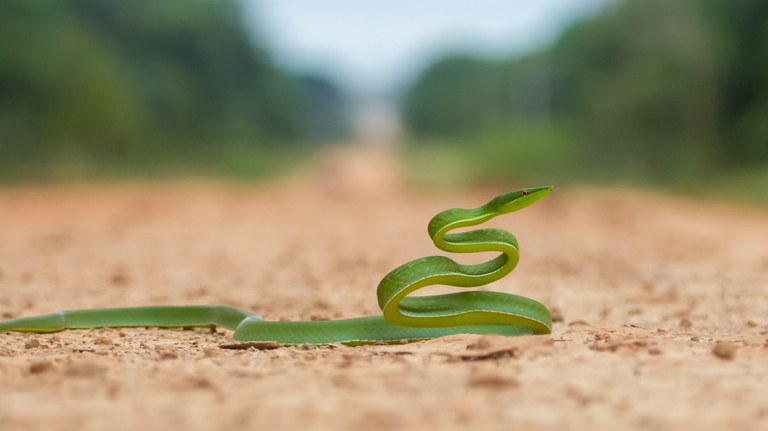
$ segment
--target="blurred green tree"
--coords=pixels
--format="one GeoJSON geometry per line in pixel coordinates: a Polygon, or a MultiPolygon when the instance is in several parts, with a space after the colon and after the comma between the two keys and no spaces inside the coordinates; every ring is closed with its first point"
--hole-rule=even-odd
{"type": "MultiPolygon", "coordinates": [[[[612,178],[629,177],[660,181],[674,181],[707,176],[714,170],[768,161],[768,44],[758,42],[768,40],[768,2],[761,0],[720,1],[716,0],[629,0],[612,3],[600,14],[571,24],[555,42],[539,52],[508,59],[482,59],[452,55],[434,63],[419,76],[404,99],[404,120],[417,140],[452,140],[481,142],[488,130],[497,130],[496,144],[483,147],[474,146],[472,151],[491,151],[497,154],[530,154],[529,148],[548,146],[546,141],[524,142],[515,139],[513,129],[540,128],[543,120],[566,130],[576,150],[570,151],[570,164],[587,168],[593,177],[612,178]],[[507,146],[520,147],[513,151],[506,149],[499,131],[507,130],[507,146]]],[[[561,134],[533,133],[545,140],[561,134]]]]}
{"type": "Polygon", "coordinates": [[[768,71],[768,19],[768,0],[743,0],[724,2],[716,0],[700,0],[695,2],[709,27],[713,49],[716,55],[718,90],[719,99],[718,112],[722,126],[721,141],[721,154],[728,163],[737,164],[751,163],[768,161],[768,71]]]}
{"type": "Polygon", "coordinates": [[[488,126],[499,112],[493,101],[497,98],[499,87],[495,70],[487,61],[465,56],[454,56],[440,60],[429,67],[410,91],[404,110],[404,116],[411,129],[417,134],[428,135],[465,134],[488,126]]]}
{"type": "Polygon", "coordinates": [[[0,135],[1,167],[7,173],[20,165],[38,165],[43,173],[47,164],[61,164],[72,158],[83,163],[107,163],[124,160],[213,158],[223,146],[262,147],[307,140],[317,142],[345,131],[342,115],[328,116],[329,112],[343,113],[344,99],[334,85],[321,77],[326,95],[323,104],[316,104],[317,91],[305,85],[305,80],[276,66],[262,41],[263,37],[248,31],[242,19],[241,6],[237,0],[164,1],[80,0],[5,0],[0,3],[0,135]],[[320,114],[334,125],[313,123],[306,118],[320,114]]]}
{"type": "Polygon", "coordinates": [[[589,156],[597,165],[620,172],[635,170],[637,174],[655,177],[674,177],[702,171],[711,166],[716,156],[715,140],[717,124],[715,94],[714,57],[710,51],[703,24],[695,11],[682,2],[670,2],[663,0],[628,1],[591,21],[576,26],[565,32],[552,49],[553,67],[558,73],[553,83],[557,106],[580,128],[576,131],[589,146],[589,156]]]}

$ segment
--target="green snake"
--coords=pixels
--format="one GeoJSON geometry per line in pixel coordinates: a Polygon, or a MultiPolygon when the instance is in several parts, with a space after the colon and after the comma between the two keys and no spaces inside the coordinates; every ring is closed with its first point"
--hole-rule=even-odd
{"type": "Polygon", "coordinates": [[[514,335],[531,334],[546,334],[551,332],[551,315],[543,304],[523,296],[491,291],[470,291],[428,296],[408,296],[414,291],[430,285],[445,285],[463,288],[481,286],[500,279],[512,271],[520,260],[517,239],[504,229],[486,228],[450,233],[454,230],[481,224],[499,215],[519,210],[532,204],[550,192],[554,187],[544,186],[516,190],[496,197],[484,205],[471,209],[454,208],[438,213],[429,223],[428,232],[435,245],[443,251],[456,253],[499,252],[498,256],[484,263],[464,265],[444,256],[430,256],[407,262],[388,273],[378,285],[377,296],[383,315],[326,321],[264,321],[257,315],[227,306],[155,306],[61,311],[45,315],[12,319],[0,323],[0,331],[36,332],[41,333],[97,327],[224,327],[234,330],[234,338],[239,341],[275,341],[285,345],[341,343],[355,345],[383,342],[408,342],[461,333],[514,335]]]}

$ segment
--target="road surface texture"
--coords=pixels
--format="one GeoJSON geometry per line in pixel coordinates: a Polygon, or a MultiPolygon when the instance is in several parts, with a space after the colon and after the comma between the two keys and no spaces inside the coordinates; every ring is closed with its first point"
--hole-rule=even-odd
{"type": "MultiPolygon", "coordinates": [[[[234,343],[228,330],[93,329],[47,334],[0,333],[0,430],[251,430],[262,429],[339,430],[457,429],[600,430],[768,430],[768,209],[632,191],[564,187],[528,209],[490,222],[516,234],[521,246],[521,263],[511,275],[487,288],[533,297],[551,307],[555,320],[552,336],[505,337],[460,335],[405,345],[350,347],[337,345],[234,350],[219,346],[234,343]]],[[[255,311],[267,319],[329,319],[378,314],[374,288],[383,274],[408,260],[437,253],[426,233],[427,220],[444,208],[478,206],[505,189],[499,187],[465,190],[406,190],[379,176],[357,181],[327,171],[322,178],[259,184],[211,183],[3,186],[0,195],[0,315],[9,318],[77,308],[180,304],[226,304],[255,311]]],[[[465,263],[486,260],[486,256],[456,256],[465,263]]]]}

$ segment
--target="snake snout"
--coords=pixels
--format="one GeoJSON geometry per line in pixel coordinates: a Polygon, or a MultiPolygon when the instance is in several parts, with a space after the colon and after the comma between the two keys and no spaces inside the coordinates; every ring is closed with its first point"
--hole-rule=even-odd
{"type": "Polygon", "coordinates": [[[534,187],[517,190],[495,198],[491,203],[496,205],[499,212],[506,213],[519,210],[529,206],[545,196],[554,189],[554,186],[541,186],[539,187],[534,187]]]}

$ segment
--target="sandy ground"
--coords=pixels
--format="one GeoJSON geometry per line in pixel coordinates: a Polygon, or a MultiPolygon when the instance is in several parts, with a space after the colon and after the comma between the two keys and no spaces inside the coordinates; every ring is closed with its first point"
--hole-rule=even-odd
{"type": "MultiPolygon", "coordinates": [[[[94,329],[46,335],[0,333],[0,430],[211,430],[300,429],[304,430],[481,429],[621,430],[644,429],[768,430],[768,210],[628,191],[562,188],[531,208],[492,222],[517,234],[523,258],[513,274],[490,287],[535,298],[551,307],[557,318],[552,336],[521,337],[457,336],[406,345],[353,347],[339,346],[233,350],[218,347],[233,342],[227,330],[94,329]]],[[[193,183],[92,186],[6,186],[0,189],[0,314],[5,318],[51,312],[59,309],[156,304],[227,304],[256,311],[268,319],[327,319],[378,314],[374,289],[383,274],[407,260],[436,253],[425,232],[428,219],[443,208],[479,205],[503,189],[452,191],[405,190],[386,176],[369,176],[365,165],[356,173],[338,173],[332,165],[315,178],[272,184],[193,183]]]]}

